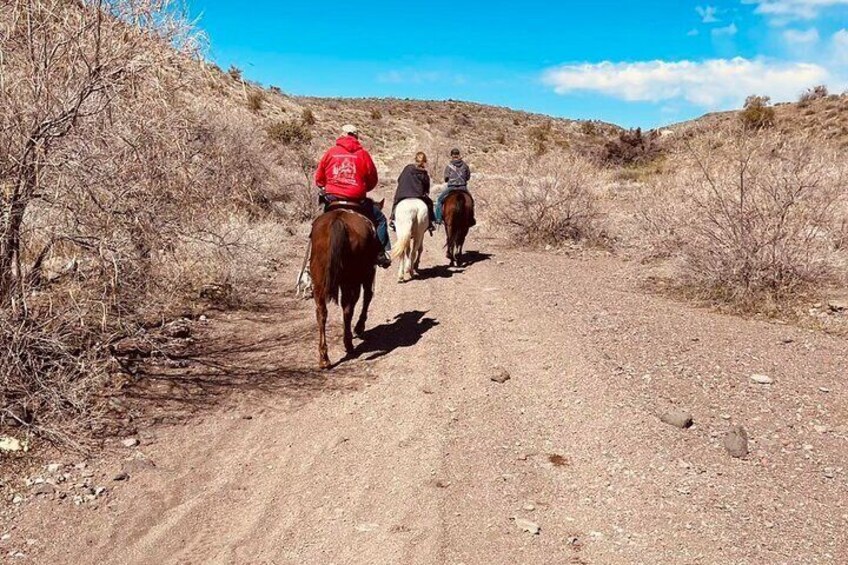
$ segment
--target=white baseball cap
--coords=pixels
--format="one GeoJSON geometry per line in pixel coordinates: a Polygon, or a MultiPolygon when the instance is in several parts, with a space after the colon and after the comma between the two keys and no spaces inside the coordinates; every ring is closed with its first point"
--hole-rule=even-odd
{"type": "Polygon", "coordinates": [[[351,124],[347,124],[342,127],[342,131],[346,134],[352,134],[354,135],[358,133],[358,131],[357,127],[351,124]]]}

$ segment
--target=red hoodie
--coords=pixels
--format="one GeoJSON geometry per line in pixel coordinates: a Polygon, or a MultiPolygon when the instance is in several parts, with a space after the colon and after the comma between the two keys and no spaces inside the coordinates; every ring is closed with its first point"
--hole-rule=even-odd
{"type": "Polygon", "coordinates": [[[317,186],[325,188],[327,194],[350,200],[362,200],[377,185],[378,179],[376,168],[371,157],[355,137],[347,135],[338,139],[335,146],[329,149],[322,158],[315,174],[315,182],[317,186]]]}

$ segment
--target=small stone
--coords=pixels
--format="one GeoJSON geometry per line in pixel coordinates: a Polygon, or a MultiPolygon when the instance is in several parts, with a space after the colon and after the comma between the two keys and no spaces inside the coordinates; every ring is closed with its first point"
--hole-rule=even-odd
{"type": "Polygon", "coordinates": [[[823,393],[829,393],[830,391],[830,389],[826,387],[819,387],[819,389],[818,390],[823,393]]]}
{"type": "Polygon", "coordinates": [[[130,476],[129,475],[128,473],[122,470],[113,477],[113,481],[124,481],[128,480],[130,476]]]}
{"type": "Polygon", "coordinates": [[[21,504],[24,500],[24,498],[20,495],[15,495],[12,500],[13,504],[21,504]]]}
{"type": "Polygon", "coordinates": [[[836,313],[840,313],[848,310],[848,301],[842,300],[830,300],[828,303],[828,307],[832,312],[836,313]]]}
{"type": "Polygon", "coordinates": [[[124,447],[131,448],[135,447],[139,445],[139,440],[136,438],[129,438],[122,440],[122,442],[121,442],[124,447]]]}
{"type": "Polygon", "coordinates": [[[825,468],[823,471],[823,476],[828,479],[832,479],[835,478],[835,470],[832,468],[825,468]]]}
{"type": "Polygon", "coordinates": [[[744,458],[748,453],[748,436],[746,430],[741,426],[734,426],[727,434],[724,439],[724,447],[731,456],[737,458],[744,458]]]}
{"type": "Polygon", "coordinates": [[[101,486],[96,488],[93,493],[95,497],[99,497],[105,494],[107,491],[106,487],[101,486]]]}
{"type": "Polygon", "coordinates": [[[759,374],[752,374],[750,377],[751,380],[756,383],[765,385],[773,383],[773,379],[767,375],[759,374]]]}
{"type": "Polygon", "coordinates": [[[500,369],[490,377],[492,381],[502,384],[511,379],[511,375],[504,369],[500,369]]]}
{"type": "Polygon", "coordinates": [[[528,511],[534,511],[536,507],[535,506],[533,503],[527,503],[522,506],[523,510],[528,511]]]}
{"type": "Polygon", "coordinates": [[[47,473],[54,474],[58,472],[63,468],[62,464],[58,463],[51,463],[46,466],[47,473]]]}
{"type": "Polygon", "coordinates": [[[187,320],[177,320],[163,327],[162,332],[165,336],[175,339],[184,339],[191,336],[191,328],[187,320]]]}
{"type": "Polygon", "coordinates": [[[828,426],[824,425],[814,425],[813,427],[815,431],[819,433],[820,434],[824,434],[828,432],[829,430],[828,426]]]}
{"type": "Polygon", "coordinates": [[[516,526],[517,526],[523,531],[529,533],[533,535],[539,535],[541,530],[539,525],[531,521],[521,518],[514,518],[516,526]]]}
{"type": "Polygon", "coordinates": [[[693,419],[691,414],[682,410],[670,410],[661,416],[661,421],[667,424],[683,429],[690,428],[693,424],[693,419]]]}
{"type": "Polygon", "coordinates": [[[35,495],[52,495],[55,491],[55,487],[48,483],[39,483],[34,486],[30,491],[35,495]]]}

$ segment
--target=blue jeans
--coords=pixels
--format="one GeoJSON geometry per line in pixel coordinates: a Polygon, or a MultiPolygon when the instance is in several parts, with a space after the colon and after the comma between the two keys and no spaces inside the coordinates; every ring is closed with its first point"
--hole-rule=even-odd
{"type": "Polygon", "coordinates": [[[372,212],[375,223],[376,233],[377,237],[384,249],[388,254],[391,250],[391,242],[389,237],[387,221],[386,217],[378,206],[370,198],[367,202],[372,206],[372,212]]]}

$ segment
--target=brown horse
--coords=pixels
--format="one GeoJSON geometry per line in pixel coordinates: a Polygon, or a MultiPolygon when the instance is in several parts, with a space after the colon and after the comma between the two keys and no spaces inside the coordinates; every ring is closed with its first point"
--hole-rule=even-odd
{"type": "Polygon", "coordinates": [[[344,322],[344,345],[348,356],[354,351],[351,325],[355,307],[362,291],[363,299],[362,310],[354,330],[357,336],[362,337],[373,292],[376,269],[376,261],[380,248],[373,225],[370,220],[360,213],[347,207],[337,206],[318,217],[313,223],[311,236],[312,244],[310,267],[319,333],[319,362],[322,369],[330,368],[326,336],[327,307],[328,301],[339,303],[340,296],[344,322]]]}
{"type": "Polygon", "coordinates": [[[448,194],[443,203],[443,216],[447,239],[446,248],[451,267],[461,266],[461,257],[466,237],[470,228],[473,224],[474,212],[474,200],[466,190],[454,190],[448,194]]]}

